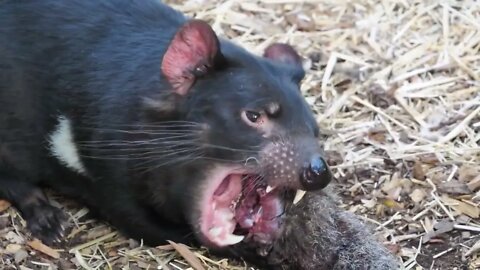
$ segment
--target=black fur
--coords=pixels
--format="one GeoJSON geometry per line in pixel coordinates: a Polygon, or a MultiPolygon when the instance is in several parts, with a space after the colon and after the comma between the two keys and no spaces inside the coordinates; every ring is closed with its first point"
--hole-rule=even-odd
{"type": "MultiPolygon", "coordinates": [[[[102,130],[134,125],[149,124],[167,120],[184,120],[207,124],[209,128],[207,141],[226,147],[256,145],[262,142],[256,131],[241,122],[239,111],[244,107],[261,107],[273,98],[282,104],[284,113],[279,118],[286,129],[292,128],[318,134],[317,127],[298,90],[298,82],[303,76],[303,70],[279,65],[252,55],[232,43],[222,40],[222,51],[228,62],[195,84],[190,97],[181,101],[176,113],[167,117],[143,103],[145,98],[161,101],[172,92],[159,70],[162,56],[177,29],[187,20],[181,14],[155,1],[114,0],[110,1],[51,1],[3,1],[0,6],[0,102],[0,129],[0,170],[8,172],[9,178],[2,174],[2,194],[9,185],[6,181],[29,183],[30,187],[46,184],[65,194],[81,199],[95,211],[132,237],[143,238],[148,243],[157,244],[166,239],[181,241],[191,238],[185,216],[197,190],[202,168],[209,165],[208,160],[186,165],[180,163],[144,174],[136,173],[136,160],[91,158],[115,155],[115,149],[108,151],[81,147],[82,160],[90,174],[88,178],[74,173],[63,167],[48,151],[47,135],[54,130],[59,115],[67,116],[72,122],[76,141],[129,140],[129,134],[102,130]],[[181,211],[170,211],[175,206],[181,206],[181,211]]],[[[246,158],[245,154],[227,150],[211,149],[205,155],[212,158],[240,160],[246,158]]],[[[12,184],[11,187],[20,195],[2,196],[20,202],[25,195],[12,184]]],[[[26,219],[33,224],[34,220],[27,215],[26,219]]],[[[44,238],[48,235],[37,235],[44,238]]]]}

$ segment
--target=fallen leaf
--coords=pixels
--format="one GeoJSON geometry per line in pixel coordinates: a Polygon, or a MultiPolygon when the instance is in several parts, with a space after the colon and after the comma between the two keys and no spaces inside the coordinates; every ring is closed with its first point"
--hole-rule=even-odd
{"type": "Polygon", "coordinates": [[[435,154],[422,154],[424,155],[420,155],[419,158],[420,162],[425,163],[423,164],[436,165],[440,162],[435,154]]]}
{"type": "Polygon", "coordinates": [[[412,200],[413,201],[417,203],[421,202],[425,197],[426,195],[425,191],[422,189],[416,189],[409,195],[412,200]]]}
{"type": "Polygon", "coordinates": [[[0,200],[0,212],[2,212],[8,209],[11,205],[9,202],[4,200],[0,200]]]}
{"type": "Polygon", "coordinates": [[[480,174],[473,179],[469,182],[467,183],[468,189],[472,192],[476,192],[480,187],[480,174]]]}
{"type": "Polygon", "coordinates": [[[452,231],[454,228],[454,223],[450,221],[446,220],[437,223],[432,227],[435,229],[426,233],[422,240],[422,243],[433,242],[432,239],[433,238],[445,233],[448,232],[452,231]]]}
{"type": "Polygon", "coordinates": [[[476,253],[479,249],[480,251],[480,241],[477,241],[465,254],[464,256],[466,257],[471,255],[472,254],[476,253]]]}
{"type": "Polygon", "coordinates": [[[294,13],[288,14],[285,17],[288,22],[293,25],[296,25],[300,31],[301,30],[310,31],[315,29],[315,23],[312,18],[308,15],[302,12],[298,12],[294,13]]]}
{"type": "Polygon", "coordinates": [[[201,270],[205,270],[201,262],[197,257],[186,245],[182,244],[178,244],[171,241],[168,241],[175,249],[194,269],[201,270]]]}
{"type": "Polygon", "coordinates": [[[369,139],[373,140],[380,143],[385,143],[386,141],[386,136],[384,132],[369,132],[367,135],[369,139]]]}
{"type": "Polygon", "coordinates": [[[479,175],[480,175],[480,168],[475,166],[467,165],[463,165],[459,168],[458,172],[459,176],[459,180],[466,183],[469,182],[475,178],[479,175]]]}
{"type": "Polygon", "coordinates": [[[396,101],[393,96],[392,92],[384,88],[382,85],[375,83],[368,88],[368,100],[374,105],[383,109],[385,109],[396,103],[396,101]]]}
{"type": "Polygon", "coordinates": [[[448,178],[449,174],[449,173],[444,170],[436,170],[438,171],[434,171],[430,173],[429,174],[429,178],[433,181],[431,182],[439,184],[444,183],[444,181],[448,178]]]}
{"type": "Polygon", "coordinates": [[[382,187],[382,192],[383,190],[387,194],[389,198],[394,199],[398,198],[402,190],[402,179],[394,177],[396,175],[393,175],[391,180],[385,183],[382,187]]]}
{"type": "Polygon", "coordinates": [[[424,180],[425,178],[425,172],[423,168],[421,163],[419,161],[415,161],[413,168],[413,177],[418,180],[424,180]]]}
{"type": "Polygon", "coordinates": [[[394,254],[396,254],[400,251],[401,247],[400,245],[396,244],[387,244],[385,245],[388,250],[394,254]]]}
{"type": "Polygon", "coordinates": [[[55,250],[47,246],[37,239],[33,240],[26,243],[32,248],[49,256],[56,259],[60,258],[60,254],[55,250]]]}
{"type": "Polygon", "coordinates": [[[471,191],[465,183],[456,180],[452,180],[448,182],[443,182],[441,183],[437,186],[439,190],[443,193],[445,193],[457,195],[462,195],[471,194],[471,191]]]}
{"type": "Polygon", "coordinates": [[[156,248],[161,250],[170,251],[176,249],[171,245],[159,245],[161,246],[156,246],[156,248]]]}
{"type": "Polygon", "coordinates": [[[366,208],[373,208],[375,206],[376,202],[374,199],[369,200],[363,199],[361,201],[366,208]]]}
{"type": "Polygon", "coordinates": [[[400,204],[394,200],[387,198],[383,200],[382,199],[382,204],[389,208],[394,209],[403,209],[403,205],[401,204],[400,204]]]}
{"type": "Polygon", "coordinates": [[[449,205],[449,206],[457,211],[466,215],[472,218],[478,218],[480,215],[480,209],[477,207],[470,204],[465,203],[461,201],[447,197],[448,196],[443,195],[441,199],[449,205]]]}

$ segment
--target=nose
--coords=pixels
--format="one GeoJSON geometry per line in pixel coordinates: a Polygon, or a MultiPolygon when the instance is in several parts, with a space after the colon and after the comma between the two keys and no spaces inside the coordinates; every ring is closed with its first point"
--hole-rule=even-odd
{"type": "Polygon", "coordinates": [[[303,186],[304,190],[308,191],[319,190],[324,188],[331,182],[332,176],[331,172],[325,160],[319,155],[314,155],[310,160],[309,164],[304,168],[300,178],[301,182],[303,186]]]}

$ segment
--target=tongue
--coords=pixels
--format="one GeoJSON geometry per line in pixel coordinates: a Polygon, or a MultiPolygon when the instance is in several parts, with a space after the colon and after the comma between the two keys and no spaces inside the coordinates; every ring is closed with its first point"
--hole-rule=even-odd
{"type": "Polygon", "coordinates": [[[250,232],[254,235],[254,239],[259,242],[265,243],[269,243],[275,239],[280,231],[281,221],[277,218],[282,215],[283,209],[281,202],[277,197],[272,194],[268,194],[260,199],[261,211],[259,211],[258,217],[256,221],[255,220],[255,225],[250,232]]]}
{"type": "Polygon", "coordinates": [[[251,191],[244,195],[244,196],[237,207],[235,213],[235,218],[240,229],[247,229],[250,235],[252,235],[256,241],[264,243],[269,243],[276,237],[280,227],[280,221],[276,218],[282,215],[283,208],[277,195],[273,192],[266,194],[261,192],[251,191]]]}
{"type": "Polygon", "coordinates": [[[235,218],[241,228],[245,229],[253,227],[254,223],[258,218],[259,209],[257,193],[253,192],[249,192],[243,199],[240,204],[236,209],[235,214],[235,218]]]}

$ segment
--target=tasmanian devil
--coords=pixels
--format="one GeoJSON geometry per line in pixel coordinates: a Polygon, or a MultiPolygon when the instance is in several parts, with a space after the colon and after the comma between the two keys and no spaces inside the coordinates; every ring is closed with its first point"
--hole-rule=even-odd
{"type": "MultiPolygon", "coordinates": [[[[206,22],[189,18],[155,0],[64,0],[5,0],[0,2],[0,197],[10,201],[23,215],[32,234],[47,243],[61,239],[63,214],[49,203],[41,188],[46,186],[86,204],[92,211],[128,236],[152,245],[162,244],[167,240],[209,246],[214,252],[242,257],[255,264],[273,268],[320,269],[340,259],[339,239],[347,239],[357,228],[336,215],[334,200],[323,190],[333,178],[318,144],[319,128],[298,87],[304,75],[301,58],[291,46],[284,44],[270,44],[262,57],[253,55],[234,43],[218,37],[206,22]],[[314,235],[328,236],[331,253],[323,255],[314,235]],[[307,191],[312,193],[307,201],[298,203],[307,191]],[[311,264],[294,262],[291,257],[302,258],[311,264]],[[316,222],[313,217],[325,213],[323,220],[316,222]],[[308,227],[299,224],[304,222],[315,225],[308,227]],[[316,253],[317,259],[306,257],[316,253]]],[[[372,242],[372,254],[356,257],[363,259],[380,257],[378,244],[372,242]]]]}

